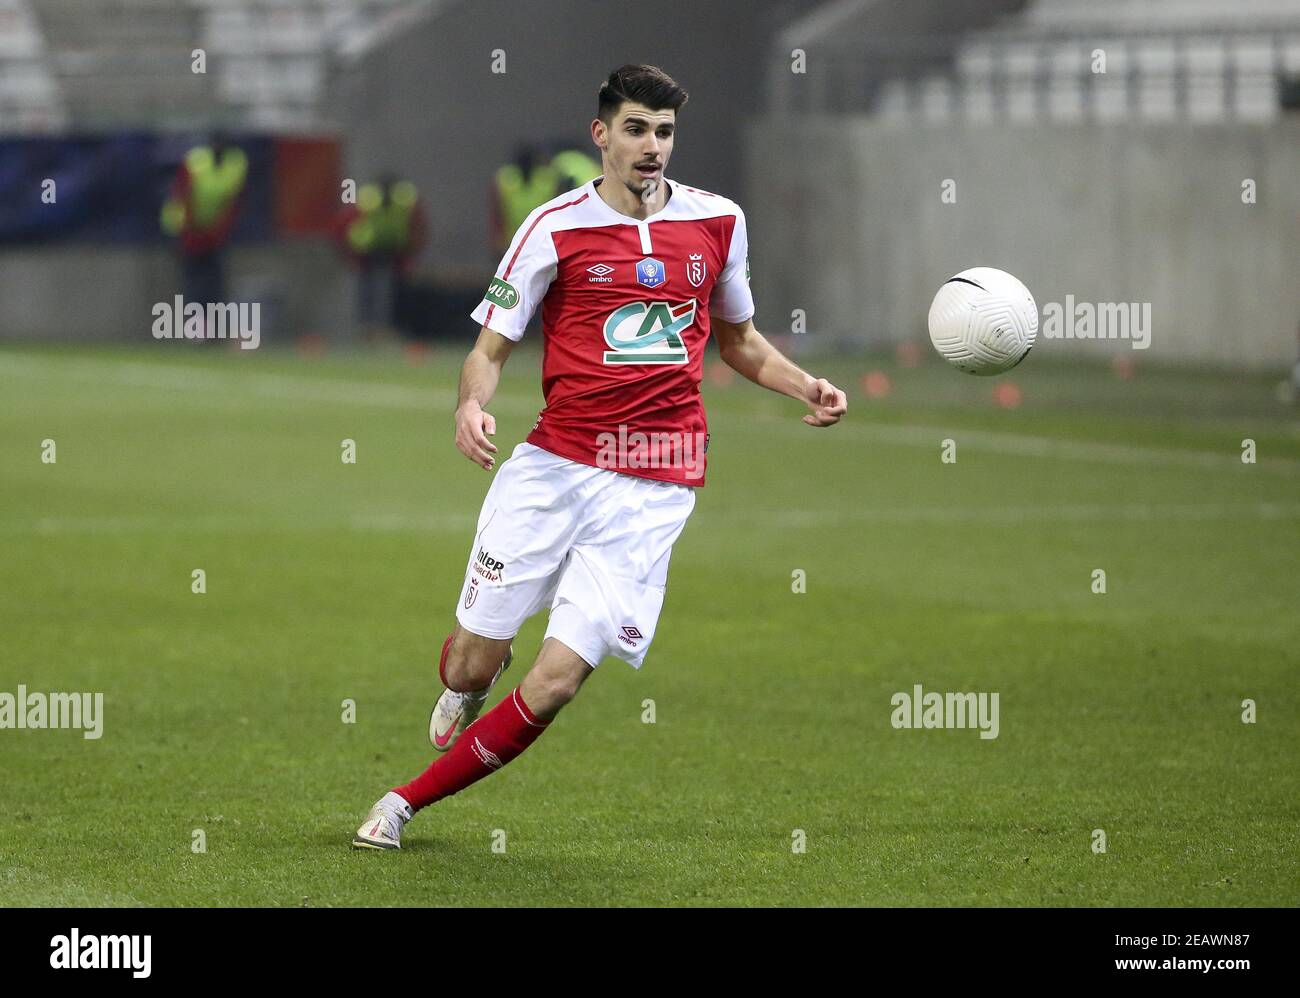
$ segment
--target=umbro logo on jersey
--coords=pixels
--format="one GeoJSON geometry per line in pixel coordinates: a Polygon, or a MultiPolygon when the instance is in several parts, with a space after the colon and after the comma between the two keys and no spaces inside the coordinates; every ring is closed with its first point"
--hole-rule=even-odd
{"type": "Polygon", "coordinates": [[[702,253],[688,254],[688,260],[686,266],[686,274],[688,282],[695,288],[699,288],[705,281],[707,274],[707,268],[702,253]]]}
{"type": "Polygon", "coordinates": [[[588,279],[590,283],[613,283],[614,278],[608,275],[612,274],[615,268],[604,263],[587,268],[589,274],[595,275],[588,279]]]}

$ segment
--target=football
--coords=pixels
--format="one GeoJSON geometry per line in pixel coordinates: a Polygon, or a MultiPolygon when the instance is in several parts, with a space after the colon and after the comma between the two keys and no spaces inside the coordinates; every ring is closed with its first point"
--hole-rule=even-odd
{"type": "Polygon", "coordinates": [[[1031,293],[1015,276],[994,268],[978,267],[963,271],[948,280],[939,290],[932,302],[928,316],[929,335],[936,349],[950,364],[967,373],[986,376],[1000,374],[1018,365],[1032,348],[1038,329],[1037,306],[1031,293]]]}

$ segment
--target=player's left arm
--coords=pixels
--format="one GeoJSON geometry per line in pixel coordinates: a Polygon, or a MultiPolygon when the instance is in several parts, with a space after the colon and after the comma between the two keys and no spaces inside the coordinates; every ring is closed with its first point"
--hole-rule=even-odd
{"type": "Polygon", "coordinates": [[[846,394],[824,378],[816,378],[801,369],[769,342],[755,327],[751,318],[739,323],[728,322],[716,315],[710,315],[710,326],[724,362],[749,380],[772,391],[803,401],[811,411],[802,418],[809,426],[833,426],[847,410],[846,394]]]}

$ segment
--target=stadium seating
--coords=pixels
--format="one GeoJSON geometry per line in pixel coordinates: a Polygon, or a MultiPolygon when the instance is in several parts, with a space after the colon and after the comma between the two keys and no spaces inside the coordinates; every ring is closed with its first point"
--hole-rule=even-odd
{"type": "Polygon", "coordinates": [[[1290,0],[1139,0],[1040,0],[950,35],[946,44],[929,35],[921,42],[908,24],[868,24],[864,18],[878,7],[867,5],[858,24],[833,24],[834,85],[829,93],[810,88],[825,103],[821,110],[873,112],[888,119],[1048,121],[1273,120],[1284,112],[1281,94],[1284,81],[1300,78],[1300,7],[1290,0]],[[875,75],[844,70],[853,63],[877,67],[875,75]]]}

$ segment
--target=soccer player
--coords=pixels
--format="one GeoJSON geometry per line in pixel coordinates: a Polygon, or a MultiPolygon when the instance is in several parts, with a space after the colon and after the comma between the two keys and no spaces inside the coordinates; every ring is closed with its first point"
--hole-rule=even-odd
{"type": "Polygon", "coordinates": [[[499,468],[484,500],[452,632],[442,646],[438,672],[445,688],[433,710],[428,734],[440,757],[419,776],[387,793],[374,805],[352,840],[357,848],[399,849],[402,829],[417,811],[459,791],[512,761],[539,737],[607,655],[639,668],[653,639],[664,596],[671,550],[695,504],[695,489],[703,484],[708,437],[700,390],[705,346],[711,331],[727,364],[753,382],[806,404],[803,421],[813,427],[833,426],[847,410],[844,392],[796,367],[755,329],[748,277],[746,217],[734,201],[666,179],[679,111],[689,95],[656,67],[628,65],[613,72],[601,87],[590,134],[602,157],[603,175],[536,208],[520,226],[473,318],[482,328],[461,372],[455,441],[463,455],[490,471],[496,462],[495,418],[486,411],[507,358],[539,305],[542,310],[544,407],[529,436],[499,468]],[[511,662],[512,641],[525,619],[549,605],[549,621],[540,654],[519,685],[479,718],[489,692],[511,662]]]}

